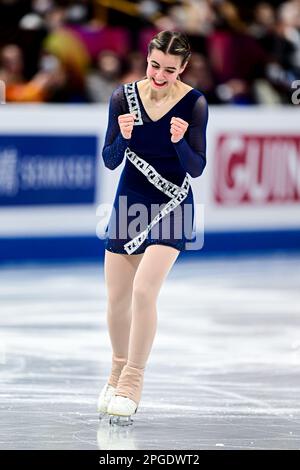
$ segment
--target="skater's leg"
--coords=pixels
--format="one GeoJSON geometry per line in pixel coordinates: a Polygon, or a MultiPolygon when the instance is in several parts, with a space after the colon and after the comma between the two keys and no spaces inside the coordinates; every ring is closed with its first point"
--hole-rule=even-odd
{"type": "Polygon", "coordinates": [[[112,253],[105,249],[104,271],[108,301],[107,314],[107,322],[112,348],[112,364],[111,373],[108,382],[112,386],[116,387],[122,369],[127,362],[129,337],[131,322],[131,308],[133,281],[136,271],[144,254],[136,255],[127,255],[112,253]]]}
{"type": "Polygon", "coordinates": [[[129,341],[128,360],[126,365],[122,371],[117,387],[116,394],[124,397],[128,397],[138,403],[141,396],[144,370],[151,350],[156,331],[157,323],[157,316],[156,303],[158,295],[164,280],[177,258],[180,252],[174,248],[163,245],[151,245],[146,249],[142,260],[139,265],[134,278],[132,297],[132,318],[129,341]]]}

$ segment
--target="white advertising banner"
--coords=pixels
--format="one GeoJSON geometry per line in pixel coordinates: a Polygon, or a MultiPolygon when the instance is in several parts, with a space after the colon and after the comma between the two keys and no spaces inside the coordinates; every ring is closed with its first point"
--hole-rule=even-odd
{"type": "MultiPolygon", "coordinates": [[[[97,210],[100,203],[112,204],[124,163],[114,171],[105,168],[101,156],[108,116],[108,105],[61,106],[57,105],[2,105],[0,109],[0,237],[18,236],[69,235],[95,235],[98,221],[97,210]]],[[[209,121],[207,133],[207,165],[202,176],[196,179],[190,178],[197,208],[197,229],[212,232],[252,230],[300,229],[300,123],[298,106],[271,107],[210,107],[209,121]]]]}

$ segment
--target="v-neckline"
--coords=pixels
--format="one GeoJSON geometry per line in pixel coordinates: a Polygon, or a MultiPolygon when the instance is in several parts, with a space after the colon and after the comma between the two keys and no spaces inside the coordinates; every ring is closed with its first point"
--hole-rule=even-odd
{"type": "Polygon", "coordinates": [[[156,123],[158,122],[167,116],[192,90],[193,92],[193,88],[192,88],[181,98],[174,104],[170,110],[158,119],[156,120],[152,120],[146,110],[142,100],[138,89],[137,82],[142,80],[137,80],[133,83],[135,83],[135,88],[138,99],[144,111],[144,112],[151,122],[152,123],[156,123]]]}

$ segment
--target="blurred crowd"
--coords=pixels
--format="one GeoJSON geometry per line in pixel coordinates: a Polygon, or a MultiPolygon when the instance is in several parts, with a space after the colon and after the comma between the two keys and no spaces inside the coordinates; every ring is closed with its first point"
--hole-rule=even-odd
{"type": "Polygon", "coordinates": [[[0,79],[6,83],[6,102],[89,103],[108,103],[112,90],[120,84],[143,78],[146,70],[147,44],[156,33],[162,30],[178,30],[186,33],[190,41],[192,56],[186,69],[180,79],[204,93],[209,104],[291,104],[292,83],[300,77],[300,0],[277,1],[267,2],[263,1],[191,0],[85,0],[77,1],[31,0],[0,0],[0,79]]]}

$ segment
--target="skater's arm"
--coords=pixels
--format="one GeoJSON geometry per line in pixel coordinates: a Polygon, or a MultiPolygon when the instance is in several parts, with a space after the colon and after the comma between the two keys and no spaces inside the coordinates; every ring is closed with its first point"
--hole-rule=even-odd
{"type": "Polygon", "coordinates": [[[193,178],[197,177],[201,175],[206,165],[206,130],[208,118],[208,106],[205,98],[202,94],[196,102],[193,109],[191,122],[190,122],[186,132],[182,139],[175,143],[173,143],[182,166],[193,178]]]}
{"type": "Polygon", "coordinates": [[[126,139],[122,136],[118,122],[118,116],[126,111],[124,107],[123,86],[121,85],[116,89],[114,90],[111,96],[109,104],[109,111],[108,124],[102,154],[105,166],[112,170],[118,167],[122,162],[125,150],[129,144],[130,139],[126,139]]]}

